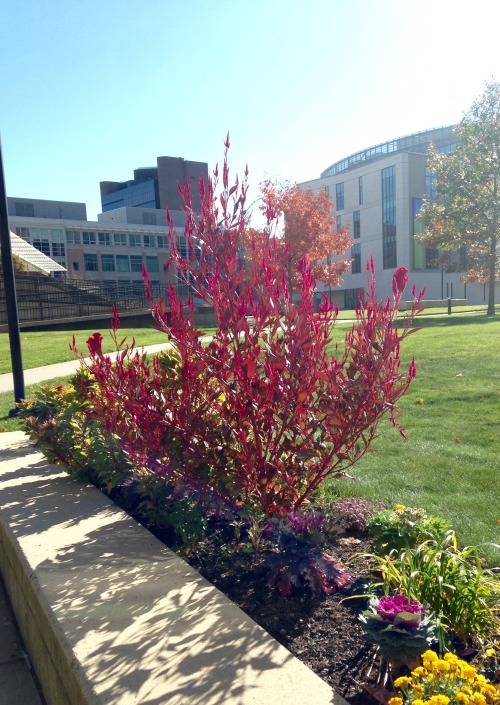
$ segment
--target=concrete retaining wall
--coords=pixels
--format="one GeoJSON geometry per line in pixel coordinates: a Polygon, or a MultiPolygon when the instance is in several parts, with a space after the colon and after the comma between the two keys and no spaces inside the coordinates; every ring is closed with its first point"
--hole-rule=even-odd
{"type": "Polygon", "coordinates": [[[42,686],[48,705],[266,705],[328,705],[347,705],[331,689],[186,563],[92,487],[76,483],[55,467],[48,464],[21,432],[0,434],[0,567],[33,665],[42,686]]]}

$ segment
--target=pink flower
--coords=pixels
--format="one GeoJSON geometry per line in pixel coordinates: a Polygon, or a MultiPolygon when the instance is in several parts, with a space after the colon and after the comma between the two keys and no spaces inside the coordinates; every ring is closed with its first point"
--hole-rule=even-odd
{"type": "Polygon", "coordinates": [[[392,282],[392,286],[394,297],[403,292],[406,286],[408,279],[408,269],[405,267],[399,267],[395,272],[393,276],[392,282]]]}
{"type": "MultiPolygon", "coordinates": [[[[410,600],[404,595],[397,595],[393,597],[382,597],[376,607],[377,612],[381,618],[390,622],[394,622],[395,619],[401,612],[415,614],[417,618],[415,624],[420,623],[420,617],[424,614],[425,610],[424,606],[420,604],[417,600],[410,600]]],[[[411,626],[409,622],[407,626],[411,626]]]]}
{"type": "Polygon", "coordinates": [[[91,356],[102,356],[102,343],[103,337],[98,331],[88,338],[87,343],[88,348],[91,356]]]}

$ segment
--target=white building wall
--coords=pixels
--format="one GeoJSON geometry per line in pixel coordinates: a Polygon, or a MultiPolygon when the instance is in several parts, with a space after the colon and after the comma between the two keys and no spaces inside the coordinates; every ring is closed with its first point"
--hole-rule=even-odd
{"type": "Polygon", "coordinates": [[[349,225],[352,236],[353,211],[360,210],[361,237],[353,242],[361,245],[361,274],[345,274],[341,287],[331,290],[318,283],[318,291],[326,291],[340,308],[344,308],[346,290],[359,289],[366,285],[366,262],[373,255],[377,279],[376,292],[379,299],[392,295],[392,278],[395,268],[383,269],[382,206],[382,170],[392,166],[396,167],[396,213],[397,267],[404,266],[409,270],[409,284],[405,298],[411,299],[411,288],[414,282],[418,291],[425,287],[425,299],[430,300],[442,299],[451,296],[458,299],[465,299],[472,304],[486,303],[487,289],[481,285],[464,285],[460,280],[461,273],[447,273],[439,270],[422,270],[414,268],[413,209],[413,199],[425,196],[425,155],[402,152],[397,152],[370,163],[336,175],[312,180],[299,184],[302,189],[317,192],[326,188],[335,209],[336,184],[344,183],[344,209],[335,211],[341,216],[342,225],[349,225]],[[360,176],[363,182],[363,203],[359,204],[359,191],[358,186],[360,176]]]}

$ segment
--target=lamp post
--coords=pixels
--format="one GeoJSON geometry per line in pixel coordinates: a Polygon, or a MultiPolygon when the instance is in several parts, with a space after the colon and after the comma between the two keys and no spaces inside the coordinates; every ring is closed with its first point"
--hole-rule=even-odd
{"type": "MultiPolygon", "coordinates": [[[[15,402],[21,401],[25,396],[25,391],[19,323],[15,285],[15,280],[8,217],[6,193],[3,166],[1,140],[0,143],[0,230],[1,258],[3,271],[8,327],[13,376],[14,380],[14,394],[15,402]]],[[[16,407],[9,412],[9,416],[13,416],[18,412],[16,407]]]]}

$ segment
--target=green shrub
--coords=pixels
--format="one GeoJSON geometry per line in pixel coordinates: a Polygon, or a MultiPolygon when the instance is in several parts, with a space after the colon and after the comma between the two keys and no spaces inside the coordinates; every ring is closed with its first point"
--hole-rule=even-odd
{"type": "Polygon", "coordinates": [[[440,541],[451,527],[442,517],[428,516],[424,509],[407,507],[398,504],[394,510],[388,509],[377,513],[367,519],[367,526],[369,533],[375,538],[375,545],[378,550],[383,549],[387,551],[398,550],[405,548],[413,548],[424,541],[429,540],[440,541]]]}
{"type": "Polygon", "coordinates": [[[34,397],[23,401],[20,405],[20,416],[24,428],[50,462],[63,467],[69,474],[77,479],[89,481],[104,489],[108,493],[123,482],[132,472],[126,457],[117,442],[118,439],[107,432],[102,421],[92,416],[92,408],[81,392],[81,382],[92,384],[91,376],[82,368],[68,385],[42,385],[34,397]]]}

